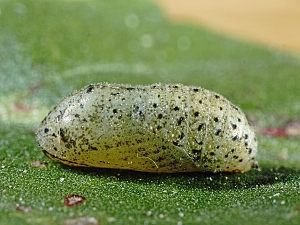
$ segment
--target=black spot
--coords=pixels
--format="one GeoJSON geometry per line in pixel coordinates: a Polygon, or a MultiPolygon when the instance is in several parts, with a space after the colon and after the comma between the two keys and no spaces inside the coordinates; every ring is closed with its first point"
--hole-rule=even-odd
{"type": "Polygon", "coordinates": [[[57,151],[57,148],[56,147],[52,148],[56,151],[57,151]]]}
{"type": "Polygon", "coordinates": [[[164,160],[164,158],[160,156],[161,157],[158,157],[157,161],[160,162],[164,160]]]}
{"type": "Polygon", "coordinates": [[[179,143],[178,142],[174,142],[172,143],[176,146],[179,146],[179,143]]]}
{"type": "Polygon", "coordinates": [[[251,154],[252,152],[252,148],[250,148],[248,152],[248,154],[251,154]]]}
{"type": "Polygon", "coordinates": [[[208,153],[212,156],[214,156],[216,154],[213,152],[208,153]]]}
{"type": "Polygon", "coordinates": [[[232,139],[232,141],[236,141],[238,138],[237,134],[236,137],[235,135],[232,139]]]}
{"type": "Polygon", "coordinates": [[[158,125],[157,128],[157,130],[159,130],[163,127],[162,126],[158,125]]]}
{"type": "Polygon", "coordinates": [[[232,105],[233,108],[238,111],[239,110],[238,107],[237,107],[234,105],[232,105]]]}
{"type": "Polygon", "coordinates": [[[259,164],[258,166],[255,162],[252,166],[252,168],[259,169],[259,164]]]}
{"type": "Polygon", "coordinates": [[[176,85],[174,85],[173,88],[178,88],[178,86],[176,85]]]}
{"type": "Polygon", "coordinates": [[[238,118],[238,122],[241,122],[241,120],[242,119],[238,118]]]}
{"type": "Polygon", "coordinates": [[[248,142],[246,142],[243,144],[247,147],[248,146],[248,142]]]}
{"type": "Polygon", "coordinates": [[[93,150],[98,150],[98,148],[96,147],[91,146],[89,147],[93,150]]]}
{"type": "Polygon", "coordinates": [[[166,146],[162,145],[164,146],[160,147],[164,150],[166,149],[166,146]]]}
{"type": "Polygon", "coordinates": [[[226,153],[225,158],[228,158],[228,154],[227,155],[226,153]]]}
{"type": "Polygon", "coordinates": [[[216,122],[218,122],[219,121],[217,117],[215,117],[214,120],[216,122]]]}
{"type": "Polygon", "coordinates": [[[221,129],[218,129],[215,134],[217,136],[221,133],[221,129]]]}
{"type": "Polygon", "coordinates": [[[184,137],[184,133],[182,133],[179,135],[179,139],[183,139],[184,137]]]}
{"type": "Polygon", "coordinates": [[[153,89],[156,88],[156,85],[153,85],[152,87],[153,89]]]}
{"type": "Polygon", "coordinates": [[[201,156],[199,155],[194,155],[193,158],[194,161],[199,162],[201,160],[201,156]]]}
{"type": "Polygon", "coordinates": [[[117,142],[115,146],[118,147],[122,146],[122,142],[117,142]]]}
{"type": "Polygon", "coordinates": [[[176,105],[174,108],[175,111],[178,111],[179,109],[178,105],[177,107],[176,105]]]}
{"type": "Polygon", "coordinates": [[[116,93],[111,93],[112,96],[115,96],[121,93],[118,92],[116,93]]]}
{"type": "Polygon", "coordinates": [[[243,160],[244,159],[240,159],[239,162],[242,162],[243,160]]]}
{"type": "Polygon", "coordinates": [[[202,104],[202,100],[199,100],[199,103],[202,104]]]}
{"type": "Polygon", "coordinates": [[[245,134],[245,139],[248,139],[248,134],[245,134]]]}
{"type": "MultiPolygon", "coordinates": [[[[145,148],[141,147],[140,147],[137,149],[141,152],[147,150],[145,148]]],[[[147,154],[149,153],[144,153],[147,154]]]]}
{"type": "Polygon", "coordinates": [[[215,98],[218,99],[221,97],[219,95],[215,95],[215,98]]]}
{"type": "Polygon", "coordinates": [[[217,164],[216,168],[220,168],[219,164],[218,166],[217,164]]]}
{"type": "Polygon", "coordinates": [[[158,119],[160,119],[164,116],[162,114],[158,114],[158,119]]]}
{"type": "Polygon", "coordinates": [[[198,117],[199,116],[199,112],[195,112],[194,115],[196,117],[198,117]]]}
{"type": "Polygon", "coordinates": [[[153,107],[156,108],[157,106],[156,102],[155,104],[154,102],[153,107]]]}
{"type": "Polygon", "coordinates": [[[203,125],[204,124],[200,124],[198,127],[198,131],[200,131],[202,129],[203,125]]]}
{"type": "Polygon", "coordinates": [[[73,115],[77,118],[81,116],[78,114],[73,115]]]}
{"type": "Polygon", "coordinates": [[[143,142],[143,140],[139,139],[136,140],[136,141],[138,144],[143,142]]]}
{"type": "Polygon", "coordinates": [[[201,152],[201,150],[196,149],[192,149],[192,153],[195,154],[200,154],[201,152]]]}
{"type": "Polygon", "coordinates": [[[67,142],[68,140],[68,138],[65,131],[61,128],[60,129],[60,133],[61,139],[63,142],[67,142]]]}
{"type": "Polygon", "coordinates": [[[68,149],[72,148],[72,142],[68,142],[70,143],[65,143],[65,147],[68,149]]]}
{"type": "Polygon", "coordinates": [[[44,129],[44,133],[46,133],[50,130],[47,128],[46,128],[44,129]]]}
{"type": "Polygon", "coordinates": [[[198,92],[200,90],[196,88],[192,90],[195,92],[198,92]]]}
{"type": "Polygon", "coordinates": [[[178,127],[180,124],[181,126],[181,124],[184,119],[183,117],[180,117],[177,122],[178,127]]]}
{"type": "Polygon", "coordinates": [[[86,92],[89,93],[93,91],[94,87],[94,85],[89,85],[86,92]]]}
{"type": "Polygon", "coordinates": [[[221,107],[218,108],[222,111],[224,109],[221,107]]]}
{"type": "Polygon", "coordinates": [[[139,110],[139,106],[135,106],[134,110],[132,111],[135,113],[137,113],[139,110]]]}
{"type": "Polygon", "coordinates": [[[216,149],[219,149],[220,146],[216,146],[216,149]]]}
{"type": "Polygon", "coordinates": [[[113,112],[114,114],[117,113],[117,109],[113,109],[113,112]]]}
{"type": "Polygon", "coordinates": [[[231,124],[232,128],[235,129],[237,128],[237,125],[235,124],[231,124]]]}
{"type": "Polygon", "coordinates": [[[125,89],[130,91],[136,89],[132,87],[128,87],[125,89]]]}
{"type": "Polygon", "coordinates": [[[233,157],[234,159],[238,159],[238,156],[234,155],[233,157]]]}
{"type": "Polygon", "coordinates": [[[201,141],[199,142],[195,139],[194,139],[197,144],[202,145],[203,145],[203,142],[201,141]]]}

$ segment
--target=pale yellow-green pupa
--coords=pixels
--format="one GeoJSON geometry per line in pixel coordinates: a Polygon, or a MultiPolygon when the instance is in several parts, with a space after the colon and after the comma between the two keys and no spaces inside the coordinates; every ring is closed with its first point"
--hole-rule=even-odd
{"type": "Polygon", "coordinates": [[[186,86],[179,84],[155,84],[147,86],[134,86],[115,84],[100,83],[87,86],[67,97],[52,109],[39,126],[36,134],[38,142],[43,151],[49,158],[68,165],[77,166],[124,169],[148,172],[163,172],[168,173],[201,171],[220,172],[247,171],[256,164],[255,159],[257,152],[257,141],[252,127],[241,110],[219,94],[198,87],[186,86]]]}

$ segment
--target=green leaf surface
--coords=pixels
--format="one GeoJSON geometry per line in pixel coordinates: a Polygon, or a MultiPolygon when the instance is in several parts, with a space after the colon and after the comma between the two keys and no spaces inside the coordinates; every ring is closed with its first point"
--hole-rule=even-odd
{"type": "Polygon", "coordinates": [[[62,1],[38,0],[0,0],[0,213],[0,224],[64,224],[67,219],[92,215],[102,224],[286,224],[300,224],[300,138],[277,138],[258,135],[259,145],[258,159],[262,170],[245,173],[221,173],[154,174],[120,170],[98,169],[82,169],[63,166],[45,157],[35,140],[35,129],[51,108],[61,99],[70,93],[88,84],[101,82],[135,84],[172,83],[200,86],[220,93],[242,108],[258,130],[263,127],[280,126],[286,122],[299,120],[300,110],[300,58],[223,37],[201,28],[169,22],[153,2],[133,0],[127,1],[66,0],[62,1]],[[65,198],[72,194],[77,194],[86,197],[85,202],[68,208],[64,203],[65,198]],[[46,168],[33,166],[32,162],[45,162],[46,168]]]}

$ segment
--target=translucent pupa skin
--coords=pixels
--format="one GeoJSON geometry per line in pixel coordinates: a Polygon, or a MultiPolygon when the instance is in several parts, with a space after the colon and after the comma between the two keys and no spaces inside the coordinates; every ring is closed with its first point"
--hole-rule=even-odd
{"type": "Polygon", "coordinates": [[[167,173],[182,172],[244,172],[256,165],[255,158],[257,151],[257,142],[254,131],[243,112],[222,96],[218,94],[199,87],[185,86],[178,84],[155,84],[147,86],[134,86],[115,84],[100,83],[87,86],[65,98],[53,108],[39,126],[36,133],[37,140],[44,153],[50,158],[67,165],[77,166],[124,169],[148,172],[163,172],[167,173]]]}

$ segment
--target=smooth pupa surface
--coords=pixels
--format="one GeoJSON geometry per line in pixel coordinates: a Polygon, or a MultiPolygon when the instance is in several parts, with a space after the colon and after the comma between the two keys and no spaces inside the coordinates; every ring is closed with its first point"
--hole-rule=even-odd
{"type": "Polygon", "coordinates": [[[49,158],[68,165],[77,166],[124,169],[148,172],[163,172],[167,173],[203,171],[218,172],[245,172],[255,165],[255,157],[257,153],[257,142],[254,131],[243,112],[222,96],[218,94],[199,87],[186,86],[179,84],[155,84],[147,86],[133,86],[117,84],[100,83],[87,86],[65,98],[53,108],[39,126],[36,135],[39,144],[43,151],[49,158]]]}

